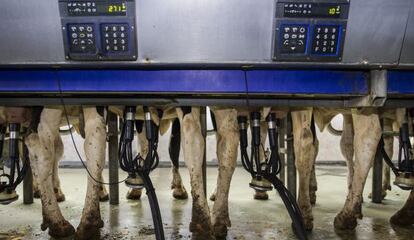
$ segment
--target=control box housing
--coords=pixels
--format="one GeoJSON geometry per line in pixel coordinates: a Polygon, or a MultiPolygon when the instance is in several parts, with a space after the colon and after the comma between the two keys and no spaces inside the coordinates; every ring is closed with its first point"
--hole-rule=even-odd
{"type": "Polygon", "coordinates": [[[327,2],[280,0],[276,4],[274,31],[273,54],[273,60],[278,61],[299,61],[303,62],[310,61],[318,62],[333,61],[341,61],[347,26],[349,11],[349,2],[340,0],[327,2]]]}
{"type": "Polygon", "coordinates": [[[65,53],[65,59],[70,60],[84,61],[87,60],[95,61],[108,60],[137,60],[137,55],[135,17],[135,1],[131,0],[89,0],[85,1],[75,0],[60,0],[59,5],[65,53]]]}

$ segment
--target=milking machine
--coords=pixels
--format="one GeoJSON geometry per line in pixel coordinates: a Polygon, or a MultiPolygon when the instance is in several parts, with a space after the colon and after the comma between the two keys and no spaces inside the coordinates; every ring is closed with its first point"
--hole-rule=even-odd
{"type": "Polygon", "coordinates": [[[271,183],[279,194],[292,220],[292,225],[294,232],[299,239],[307,239],[304,226],[302,215],[294,197],[292,195],[277,176],[281,170],[281,162],[279,154],[278,133],[278,127],[279,123],[274,113],[270,113],[265,119],[268,125],[268,133],[270,150],[270,154],[265,154],[265,159],[261,162],[260,155],[260,148],[264,148],[261,143],[260,126],[261,117],[260,112],[252,112],[250,116],[250,126],[252,137],[251,153],[250,157],[247,150],[248,144],[247,130],[248,124],[248,118],[245,116],[239,116],[238,120],[240,135],[240,142],[242,165],[252,176],[250,187],[258,191],[269,191],[273,189],[269,183],[271,183]]]}
{"type": "Polygon", "coordinates": [[[9,154],[8,158],[2,158],[3,154],[3,150],[7,128],[6,126],[1,126],[0,129],[0,196],[0,203],[5,205],[13,202],[18,199],[18,195],[15,190],[18,185],[22,182],[26,174],[29,164],[28,159],[24,158],[20,159],[19,152],[19,145],[20,141],[19,137],[20,129],[20,124],[15,123],[11,123],[8,125],[9,135],[9,154]]]}
{"type": "Polygon", "coordinates": [[[412,146],[410,139],[410,123],[414,129],[414,119],[413,121],[414,113],[414,109],[409,109],[405,118],[405,120],[400,127],[399,136],[399,150],[397,166],[395,166],[390,158],[387,154],[384,148],[384,141],[381,137],[380,143],[381,151],[385,161],[390,167],[394,173],[396,177],[394,184],[404,190],[408,190],[410,191],[414,189],[414,156],[412,146]]]}
{"type": "MultiPolygon", "coordinates": [[[[119,149],[119,160],[121,169],[128,173],[128,177],[125,182],[128,187],[139,189],[146,188],[152,214],[156,238],[157,240],[161,240],[165,239],[161,215],[156,194],[151,180],[149,176],[150,172],[158,166],[159,160],[157,151],[158,143],[158,134],[159,128],[153,121],[151,117],[151,113],[147,107],[144,107],[145,118],[144,122],[135,120],[136,107],[132,106],[127,106],[124,112],[124,116],[121,133],[119,149]],[[132,149],[132,143],[134,139],[134,131],[140,132],[144,129],[142,124],[144,124],[146,137],[148,144],[148,152],[146,156],[142,156],[139,154],[133,158],[132,149]]],[[[159,113],[159,117],[161,118],[162,113],[159,113]]]]}

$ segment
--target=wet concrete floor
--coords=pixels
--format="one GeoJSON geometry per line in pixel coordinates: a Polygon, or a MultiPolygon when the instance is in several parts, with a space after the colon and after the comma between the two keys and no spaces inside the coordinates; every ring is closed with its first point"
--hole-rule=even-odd
{"type": "MultiPolygon", "coordinates": [[[[372,204],[368,198],[372,180],[368,179],[364,195],[365,201],[363,205],[364,219],[359,221],[359,225],[355,231],[335,231],[333,227],[333,219],[344,203],[346,194],[346,177],[347,171],[345,167],[336,167],[318,166],[317,171],[318,189],[317,196],[317,203],[314,209],[314,230],[309,235],[309,239],[414,239],[414,228],[392,228],[388,221],[389,217],[401,207],[409,194],[394,187],[382,204],[372,204]]],[[[229,202],[232,224],[227,239],[251,240],[260,239],[295,239],[291,229],[291,222],[282,202],[276,192],[271,192],[269,201],[257,201],[252,198],[253,191],[248,187],[250,178],[243,168],[237,168],[232,183],[229,202]]],[[[121,183],[120,188],[120,205],[112,206],[107,202],[101,204],[101,211],[105,226],[101,231],[101,239],[154,239],[151,214],[147,198],[144,193],[141,201],[132,201],[125,198],[127,188],[121,183]]],[[[191,200],[177,200],[173,199],[170,189],[171,176],[169,168],[161,168],[154,171],[151,176],[155,186],[160,203],[164,226],[166,239],[192,239],[188,227],[191,217],[191,200]]],[[[40,200],[36,199],[33,205],[23,205],[21,195],[18,201],[7,206],[0,205],[0,239],[49,239],[47,232],[41,232],[40,225],[42,220],[40,200]]],[[[82,169],[61,169],[60,173],[63,190],[66,195],[66,202],[59,204],[65,217],[76,227],[80,219],[86,187],[86,172],[82,169]]],[[[217,168],[208,168],[208,193],[212,192],[215,186],[217,172],[217,168]]],[[[190,192],[188,170],[183,167],[181,171],[186,188],[190,192]]],[[[21,185],[17,191],[22,195],[21,185]]],[[[120,172],[121,177],[127,176],[120,172]]],[[[209,201],[211,207],[213,202],[209,201]]]]}

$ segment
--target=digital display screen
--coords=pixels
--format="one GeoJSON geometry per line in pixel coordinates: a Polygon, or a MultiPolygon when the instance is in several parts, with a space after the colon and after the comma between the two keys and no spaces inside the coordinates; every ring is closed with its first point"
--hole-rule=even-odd
{"type": "Polygon", "coordinates": [[[284,17],[307,17],[330,18],[340,18],[342,11],[342,6],[338,4],[322,3],[284,3],[284,17]]]}
{"type": "Polygon", "coordinates": [[[68,12],[70,16],[125,16],[127,12],[127,6],[126,1],[121,1],[85,1],[79,2],[81,1],[68,2],[67,4],[68,12]]]}

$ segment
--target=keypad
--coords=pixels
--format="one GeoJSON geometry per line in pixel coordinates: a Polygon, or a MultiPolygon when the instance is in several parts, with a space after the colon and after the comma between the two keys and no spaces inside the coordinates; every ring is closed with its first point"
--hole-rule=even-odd
{"type": "Polygon", "coordinates": [[[338,25],[316,25],[314,28],[313,37],[312,50],[312,54],[329,55],[335,55],[337,54],[339,39],[338,41],[340,28],[338,25]]]}
{"type": "Polygon", "coordinates": [[[76,53],[96,53],[95,31],[94,26],[93,24],[69,24],[68,27],[70,51],[76,53]]]}
{"type": "Polygon", "coordinates": [[[129,43],[128,42],[128,24],[102,24],[101,27],[101,31],[103,43],[102,46],[103,46],[103,50],[108,53],[121,53],[128,52],[129,43]]]}
{"type": "Polygon", "coordinates": [[[305,53],[308,36],[308,26],[306,25],[282,25],[281,28],[281,53],[292,54],[301,54],[305,53]]]}

